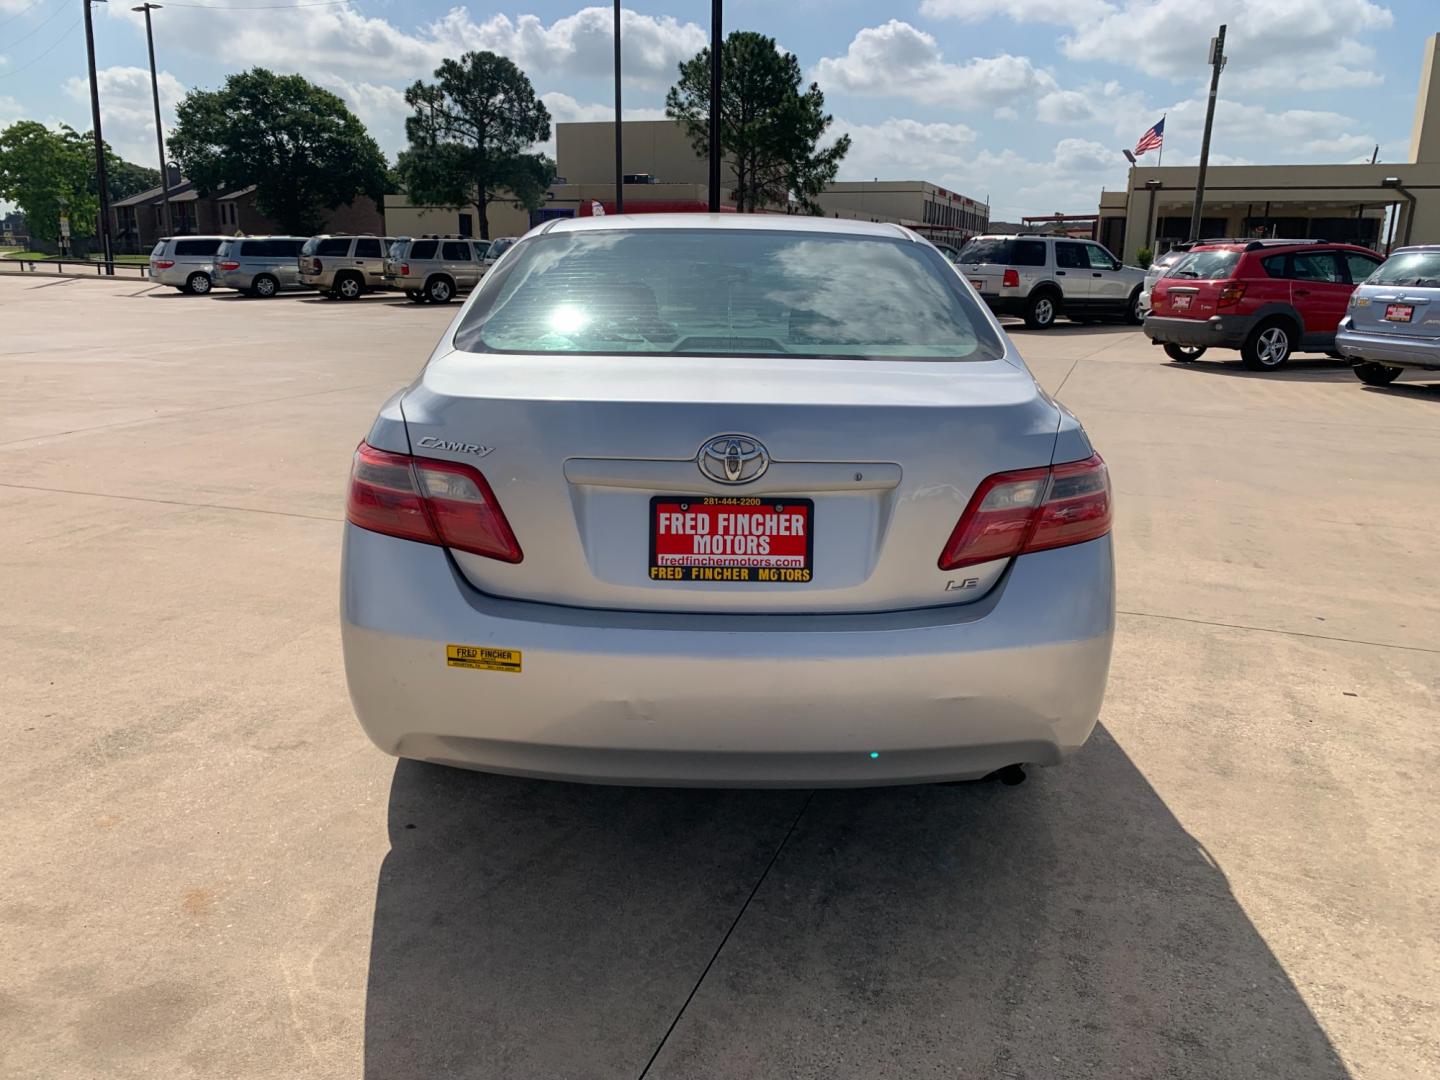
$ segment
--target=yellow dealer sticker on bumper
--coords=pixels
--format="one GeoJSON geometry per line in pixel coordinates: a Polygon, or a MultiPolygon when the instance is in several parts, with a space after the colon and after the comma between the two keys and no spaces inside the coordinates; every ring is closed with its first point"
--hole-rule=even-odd
{"type": "Polygon", "coordinates": [[[446,649],[447,667],[520,673],[522,669],[522,654],[520,650],[505,649],[453,644],[448,644],[446,649]]]}

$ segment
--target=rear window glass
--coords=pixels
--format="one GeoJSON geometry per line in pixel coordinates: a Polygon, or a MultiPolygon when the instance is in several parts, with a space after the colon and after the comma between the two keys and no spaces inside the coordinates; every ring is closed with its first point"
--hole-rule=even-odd
{"type": "Polygon", "coordinates": [[[223,241],[220,245],[216,254],[221,257],[229,256],[237,252],[240,246],[237,242],[231,241],[223,241]]]}
{"type": "Polygon", "coordinates": [[[956,360],[996,359],[1004,351],[985,317],[935,250],[903,240],[794,232],[646,229],[551,234],[523,244],[487,282],[456,334],[457,347],[471,351],[610,354],[844,357],[956,360]]]}
{"type": "Polygon", "coordinates": [[[1241,252],[1231,250],[1214,250],[1212,251],[1195,251],[1188,254],[1166,275],[1169,277],[1211,280],[1228,278],[1239,261],[1241,252]]]}
{"type": "Polygon", "coordinates": [[[313,254],[323,256],[342,257],[348,255],[351,242],[350,238],[328,238],[319,241],[313,254]]]}
{"type": "Polygon", "coordinates": [[[474,240],[472,243],[476,258],[481,259],[486,258],[489,251],[492,246],[489,241],[479,240],[474,240]]]}
{"type": "Polygon", "coordinates": [[[408,257],[415,260],[427,260],[435,258],[438,246],[437,242],[433,240],[421,240],[412,243],[408,257]]]}
{"type": "Polygon", "coordinates": [[[1366,280],[1366,284],[1397,286],[1440,287],[1440,250],[1419,252],[1404,252],[1395,254],[1366,280]]]}
{"type": "Polygon", "coordinates": [[[191,239],[191,240],[178,240],[175,245],[175,254],[179,256],[203,256],[216,254],[222,241],[218,239],[191,239]]]}
{"type": "Polygon", "coordinates": [[[379,238],[363,238],[356,241],[354,255],[358,258],[380,258],[382,253],[382,245],[379,238]]]}
{"type": "Polygon", "coordinates": [[[166,240],[162,239],[156,243],[155,247],[151,250],[151,256],[159,256],[164,254],[167,242],[166,240]]]}
{"type": "Polygon", "coordinates": [[[487,253],[487,258],[492,259],[497,259],[506,251],[515,244],[517,238],[501,238],[492,242],[487,253]]]}
{"type": "Polygon", "coordinates": [[[471,250],[467,242],[461,241],[449,241],[442,244],[442,255],[445,260],[456,261],[471,261],[471,250]]]}
{"type": "Polygon", "coordinates": [[[1046,262],[1045,242],[1041,240],[1018,240],[987,238],[978,238],[967,243],[961,251],[957,261],[963,264],[986,263],[1022,266],[1044,266],[1046,262]]]}

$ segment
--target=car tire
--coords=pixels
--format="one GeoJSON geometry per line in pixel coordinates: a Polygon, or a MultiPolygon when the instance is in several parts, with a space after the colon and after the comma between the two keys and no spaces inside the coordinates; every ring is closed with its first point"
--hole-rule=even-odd
{"type": "Polygon", "coordinates": [[[1254,329],[1241,347],[1241,356],[1244,366],[1249,370],[1266,372],[1278,370],[1288,362],[1292,351],[1295,332],[1293,324],[1283,319],[1272,319],[1262,323],[1254,329]]]}
{"type": "Polygon", "coordinates": [[[1374,362],[1359,362],[1352,368],[1356,376],[1366,385],[1382,387],[1387,386],[1396,380],[1402,373],[1403,369],[1389,366],[1374,362]]]}
{"type": "Polygon", "coordinates": [[[254,278],[250,291],[251,295],[264,299],[272,298],[279,292],[279,281],[269,274],[262,274],[254,278]]]}
{"type": "Polygon", "coordinates": [[[1203,346],[1187,346],[1174,343],[1166,343],[1163,348],[1167,356],[1175,362],[1189,362],[1199,359],[1208,349],[1203,346]]]}
{"type": "Polygon", "coordinates": [[[334,295],[343,300],[358,300],[365,289],[362,281],[356,274],[345,274],[338,277],[335,282],[334,295]]]}
{"type": "Polygon", "coordinates": [[[202,272],[194,272],[186,280],[185,291],[192,295],[205,295],[211,292],[212,284],[210,276],[202,272]]]}
{"type": "Polygon", "coordinates": [[[448,278],[441,276],[436,276],[427,281],[425,288],[425,296],[428,301],[439,304],[448,303],[454,296],[454,285],[448,278]]]}
{"type": "Polygon", "coordinates": [[[1051,290],[1042,290],[1031,295],[1027,302],[1024,317],[1025,325],[1031,329],[1043,330],[1051,328],[1060,313],[1060,304],[1058,296],[1051,290]]]}
{"type": "Polygon", "coordinates": [[[1141,307],[1141,290],[1137,287],[1130,297],[1125,314],[1125,322],[1130,325],[1141,325],[1144,321],[1144,313],[1141,307]]]}

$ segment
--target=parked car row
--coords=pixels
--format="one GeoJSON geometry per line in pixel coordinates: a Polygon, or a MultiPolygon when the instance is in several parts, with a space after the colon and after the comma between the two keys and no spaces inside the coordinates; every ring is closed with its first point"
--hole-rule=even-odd
{"type": "Polygon", "coordinates": [[[518,238],[508,237],[491,241],[456,237],[396,238],[371,235],[322,235],[310,237],[282,236],[189,236],[160,238],[149,259],[149,280],[195,295],[206,295],[216,288],[235,289],[248,296],[270,298],[287,289],[313,289],[334,299],[354,300],[373,290],[401,290],[412,301],[444,303],[475,287],[487,271],[518,238]]]}
{"type": "Polygon", "coordinates": [[[1173,360],[1188,363],[1214,347],[1237,350],[1244,365],[1254,371],[1273,371],[1285,366],[1294,351],[1315,351],[1350,360],[1358,378],[1371,385],[1388,385],[1407,368],[1440,371],[1440,245],[1399,248],[1387,259],[1365,247],[1321,240],[1217,239],[1194,244],[1155,281],[1143,332],[1173,360]]]}

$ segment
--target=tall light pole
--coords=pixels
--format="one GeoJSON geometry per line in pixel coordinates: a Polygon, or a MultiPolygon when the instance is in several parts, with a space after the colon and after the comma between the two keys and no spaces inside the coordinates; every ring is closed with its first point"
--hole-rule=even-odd
{"type": "Polygon", "coordinates": [[[106,2],[106,0],[81,0],[84,14],[87,50],[89,82],[92,108],[92,121],[95,146],[98,191],[100,206],[99,234],[102,244],[106,273],[113,276],[114,265],[110,231],[110,205],[98,95],[91,6],[92,2],[106,2]]]}
{"type": "Polygon", "coordinates": [[[162,208],[161,233],[167,235],[170,231],[170,188],[166,161],[158,91],[158,82],[150,11],[163,8],[161,4],[147,2],[131,10],[144,13],[148,46],[156,136],[162,191],[162,208]]]}
{"type": "Polygon", "coordinates": [[[621,30],[621,0],[614,0],[614,86],[615,108],[615,209],[617,214],[624,213],[622,149],[621,30]]]}
{"type": "Polygon", "coordinates": [[[708,150],[709,164],[709,211],[714,214],[720,211],[721,104],[723,15],[722,10],[722,0],[712,0],[711,41],[711,76],[708,150]]]}
{"type": "Polygon", "coordinates": [[[1212,73],[1201,152],[1199,161],[1195,193],[1188,239],[1193,242],[1200,238],[1204,193],[1214,113],[1217,99],[1219,77],[1226,62],[1224,47],[1227,25],[1221,24],[1218,34],[1211,42],[1210,60],[1212,73]]]}

